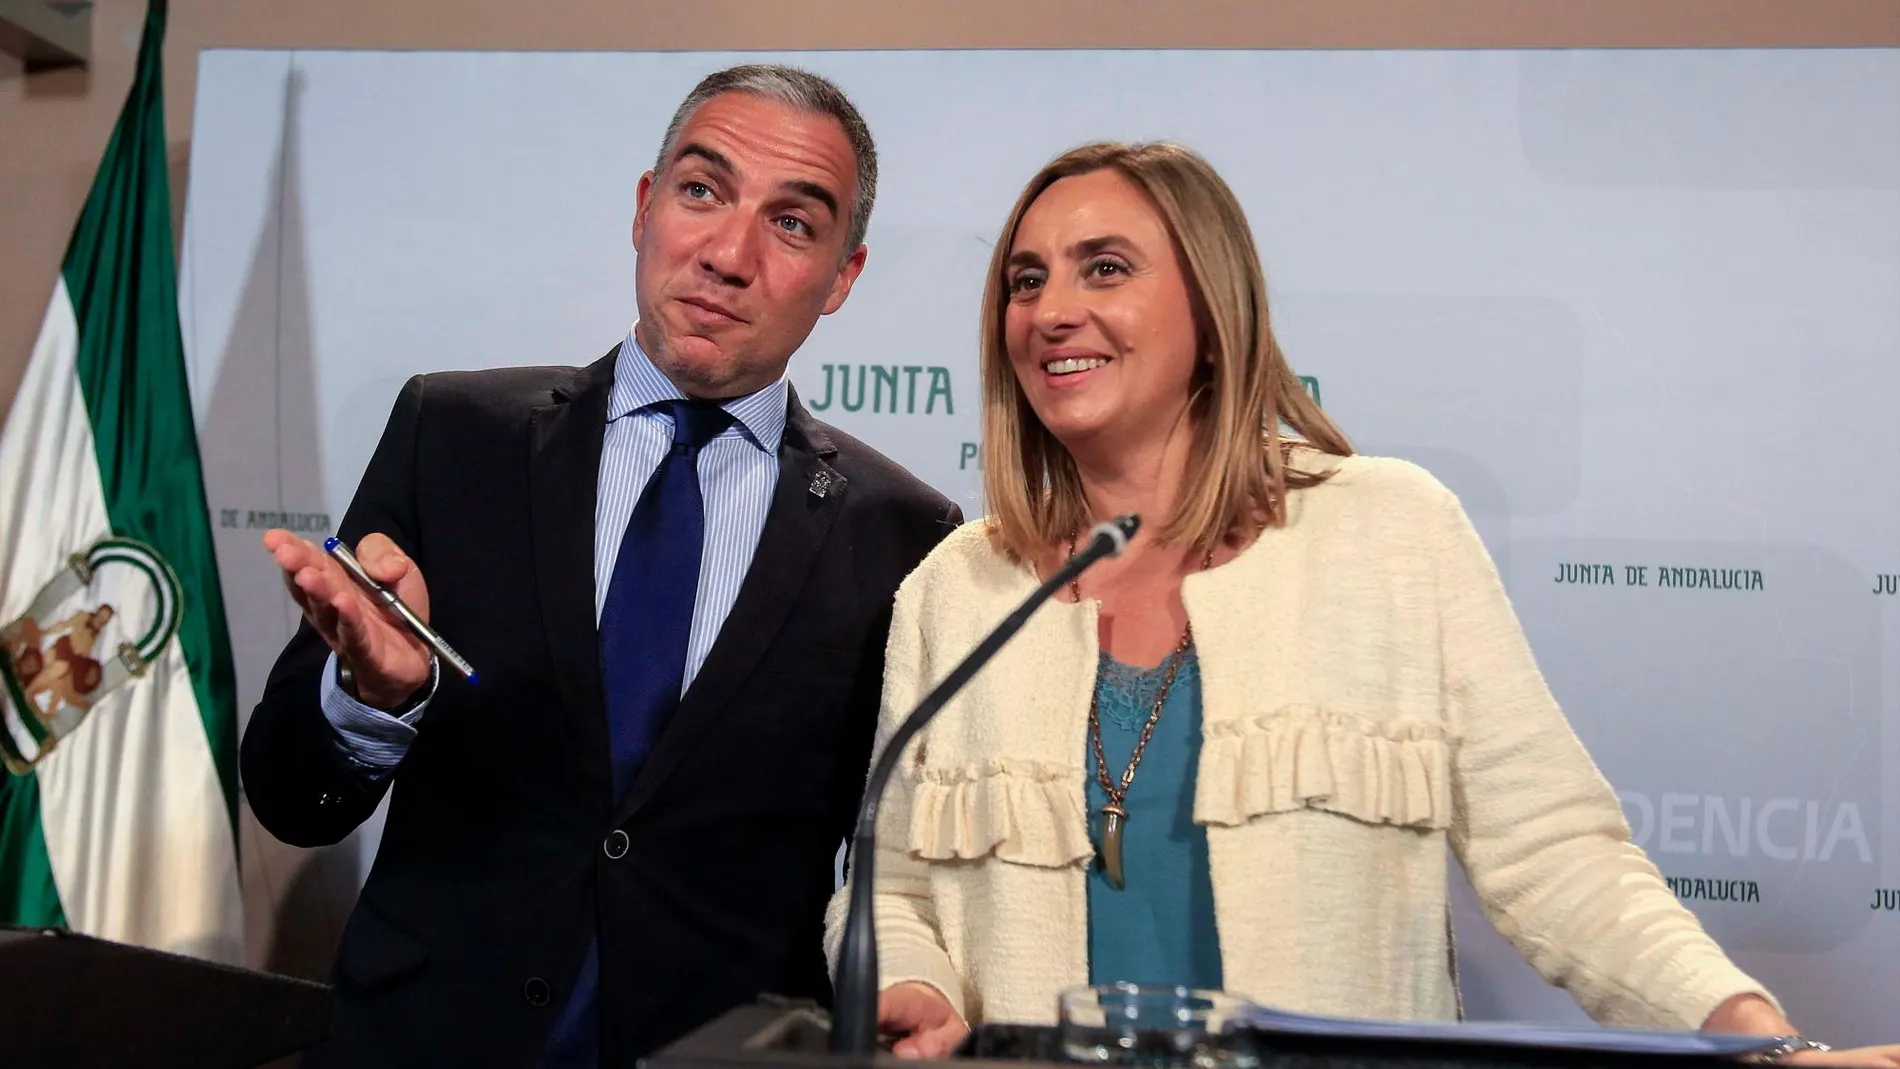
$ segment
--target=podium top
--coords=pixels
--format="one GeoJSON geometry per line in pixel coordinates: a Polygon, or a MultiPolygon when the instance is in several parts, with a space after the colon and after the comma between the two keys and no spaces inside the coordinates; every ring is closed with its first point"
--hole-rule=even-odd
{"type": "Polygon", "coordinates": [[[63,1069],[138,1066],[148,1069],[248,1069],[322,1040],[329,1028],[329,990],[324,985],[108,941],[58,929],[0,927],[0,1005],[6,1005],[5,1061],[8,1066],[59,1066],[63,1069]]]}
{"type": "MultiPolygon", "coordinates": [[[[812,1004],[768,999],[733,1010],[643,1061],[643,1069],[865,1069],[893,1069],[900,1064],[913,1069],[1046,1069],[1050,1063],[1064,1062],[1055,1027],[1033,1025],[980,1024],[955,1058],[938,1062],[901,1061],[884,1051],[869,1058],[833,1055],[827,1049],[828,1017],[812,1004]]],[[[1379,1038],[1351,1038],[1256,1032],[1260,1069],[1736,1069],[1737,1061],[1713,1056],[1609,1053],[1593,1050],[1528,1047],[1485,1042],[1405,1042],[1379,1038]]]]}

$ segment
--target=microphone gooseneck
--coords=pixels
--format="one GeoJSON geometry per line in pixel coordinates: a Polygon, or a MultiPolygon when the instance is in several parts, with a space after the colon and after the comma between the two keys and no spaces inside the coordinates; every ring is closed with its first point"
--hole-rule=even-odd
{"type": "Polygon", "coordinates": [[[1090,531],[1088,541],[999,624],[918,704],[885,744],[867,779],[851,850],[852,877],[849,905],[841,947],[829,1048],[836,1054],[868,1056],[876,1049],[879,970],[873,911],[877,818],[882,795],[908,743],[1024,625],[1037,608],[1098,561],[1121,553],[1139,528],[1140,518],[1130,513],[1099,524],[1090,531]]]}

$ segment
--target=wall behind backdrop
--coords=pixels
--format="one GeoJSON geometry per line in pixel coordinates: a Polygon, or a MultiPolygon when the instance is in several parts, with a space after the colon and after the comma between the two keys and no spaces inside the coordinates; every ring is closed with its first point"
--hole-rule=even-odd
{"type": "MultiPolygon", "coordinates": [[[[1587,4],[1528,3],[1518,0],[1271,0],[1181,0],[1161,5],[1142,0],[945,0],[894,4],[881,0],[702,0],[688,5],[643,0],[332,0],[172,0],[165,54],[165,89],[176,220],[183,212],[199,51],[213,47],[527,50],[936,48],[1314,48],[1833,47],[1900,46],[1900,0],[1594,0],[1587,4]]],[[[93,59],[88,69],[25,75],[17,58],[0,53],[0,415],[12,401],[76,218],[129,84],[147,0],[94,0],[93,59]]]]}
{"type": "MultiPolygon", "coordinates": [[[[1174,137],[1205,151],[1242,197],[1266,261],[1278,329],[1295,366],[1361,449],[1423,462],[1461,496],[1496,558],[1554,691],[1622,798],[1634,833],[1719,941],[1785,999],[1807,1030],[1855,1043],[1883,1037],[1900,968],[1900,827],[1891,802],[1900,777],[1900,433],[1900,50],[1586,51],[886,51],[768,54],[833,76],[859,102],[879,140],[882,175],[868,266],[846,308],[822,323],[792,363],[792,380],[813,410],[877,446],[979,515],[976,316],[990,244],[1021,183],[1054,152],[1088,139],[1174,137]]],[[[707,71],[757,55],[211,51],[201,65],[183,265],[183,322],[245,709],[296,620],[257,534],[280,524],[320,537],[344,509],[403,379],[430,369],[592,361],[617,342],[631,319],[633,189],[677,100],[707,71]]],[[[374,854],[376,825],[316,863],[248,834],[247,869],[272,897],[252,923],[274,967],[320,954],[374,854]]],[[[1458,908],[1466,1003],[1473,1016],[1577,1017],[1566,997],[1541,985],[1464,896],[1458,908]]]]}

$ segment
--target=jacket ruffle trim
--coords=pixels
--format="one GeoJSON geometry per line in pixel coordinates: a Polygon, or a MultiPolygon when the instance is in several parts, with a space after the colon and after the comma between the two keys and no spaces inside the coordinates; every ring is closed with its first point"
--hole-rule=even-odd
{"type": "Polygon", "coordinates": [[[912,800],[908,841],[912,854],[930,861],[975,860],[993,855],[1005,862],[1044,867],[1064,867],[1093,857],[1094,847],[1088,838],[1081,768],[1002,758],[964,767],[919,766],[910,773],[912,800]]]}
{"type": "Polygon", "coordinates": [[[1375,722],[1310,705],[1288,706],[1264,715],[1216,722],[1206,727],[1196,789],[1195,819],[1202,824],[1230,827],[1264,815],[1309,808],[1334,812],[1368,823],[1441,830],[1451,824],[1453,806],[1450,781],[1451,741],[1441,723],[1411,717],[1375,722]]]}
{"type": "MultiPolygon", "coordinates": [[[[1217,722],[1206,727],[1197,776],[1194,819],[1209,826],[1236,826],[1262,816],[1307,808],[1337,813],[1367,823],[1442,830],[1451,823],[1450,741],[1441,723],[1404,718],[1375,723],[1313,706],[1290,706],[1265,715],[1217,722]]],[[[1083,791],[1084,769],[1035,761],[1000,759],[963,766],[917,766],[907,776],[911,798],[908,844],[911,854],[929,861],[972,861],[992,856],[1015,864],[1063,868],[1093,858],[1083,791]]]]}

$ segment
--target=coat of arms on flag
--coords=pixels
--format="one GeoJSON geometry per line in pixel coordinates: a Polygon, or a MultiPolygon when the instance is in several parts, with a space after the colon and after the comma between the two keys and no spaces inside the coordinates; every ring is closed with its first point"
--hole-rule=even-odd
{"type": "Polygon", "coordinates": [[[66,566],[41,589],[24,615],[0,628],[0,704],[4,711],[4,730],[0,732],[0,760],[16,775],[32,768],[78,727],[99,699],[144,671],[177,632],[183,609],[181,587],[173,570],[152,547],[131,538],[107,538],[70,557],[66,566]]]}

